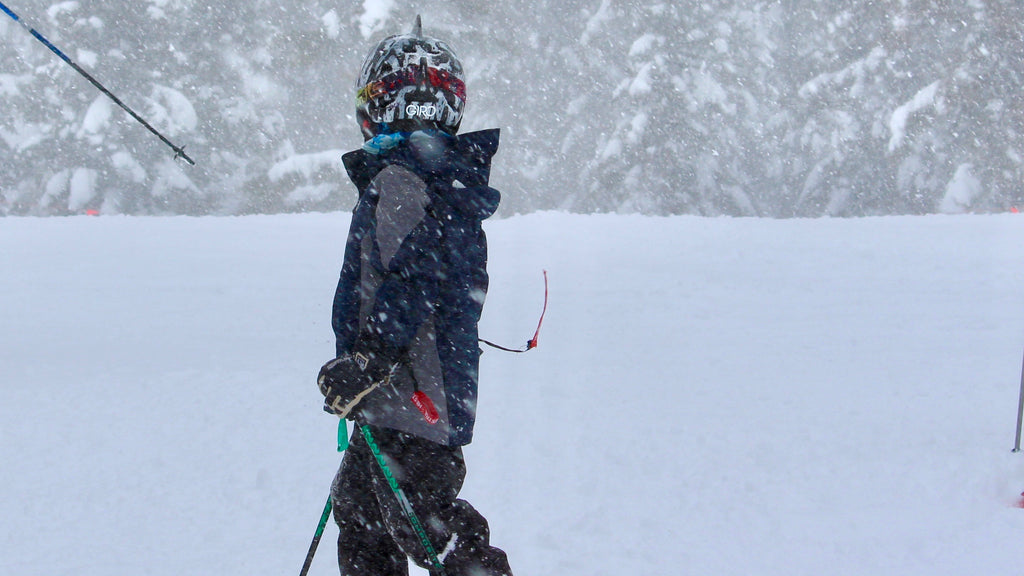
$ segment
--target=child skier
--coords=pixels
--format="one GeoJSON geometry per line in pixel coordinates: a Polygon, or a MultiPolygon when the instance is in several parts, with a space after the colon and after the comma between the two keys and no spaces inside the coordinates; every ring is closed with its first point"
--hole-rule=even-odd
{"type": "Polygon", "coordinates": [[[365,141],[363,148],[344,155],[346,169],[358,192],[332,310],[337,358],[324,365],[317,379],[328,411],[358,423],[332,488],[333,516],[340,529],[338,556],[341,573],[347,576],[407,576],[409,559],[432,572],[456,576],[512,576],[505,553],[489,544],[488,522],[466,501],[457,499],[466,471],[461,448],[472,440],[477,394],[479,344],[476,330],[488,284],[485,237],[480,224],[496,210],[501,195],[488,186],[490,163],[498,144],[498,129],[457,135],[466,96],[462,65],[446,43],[422,34],[419,17],[412,32],[383,39],[365,59],[357,84],[356,113],[365,141]],[[424,535],[415,531],[398,496],[375,459],[375,444],[423,527],[424,535]],[[364,424],[372,433],[368,438],[360,429],[364,424]]]}

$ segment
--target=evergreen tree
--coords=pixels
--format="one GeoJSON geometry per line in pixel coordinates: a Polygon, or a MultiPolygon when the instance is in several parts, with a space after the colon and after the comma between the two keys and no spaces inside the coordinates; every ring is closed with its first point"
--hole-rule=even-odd
{"type": "Polygon", "coordinates": [[[492,181],[504,193],[503,214],[549,209],[785,217],[1006,210],[1024,204],[1024,96],[1024,24],[1018,0],[860,0],[838,3],[797,0],[617,1],[609,0],[510,0],[506,2],[382,0],[340,4],[326,0],[236,2],[227,0],[54,0],[11,7],[197,161],[195,168],[176,163],[165,146],[8,18],[0,22],[0,89],[6,106],[0,125],[0,214],[78,214],[87,210],[134,214],[227,214],[348,209],[354,202],[339,156],[362,143],[353,118],[354,81],[365,53],[385,35],[409,30],[416,12],[423,13],[425,31],[450,41],[467,66],[469,97],[463,131],[500,126],[504,134],[492,181]]]}

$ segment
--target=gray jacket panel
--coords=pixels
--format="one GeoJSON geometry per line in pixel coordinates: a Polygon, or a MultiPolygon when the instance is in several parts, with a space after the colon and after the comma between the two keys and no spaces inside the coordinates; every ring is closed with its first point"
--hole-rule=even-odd
{"type": "MultiPolygon", "coordinates": [[[[448,443],[450,429],[441,361],[438,355],[435,318],[431,315],[419,328],[409,347],[407,356],[402,358],[392,375],[389,386],[382,387],[363,400],[362,413],[368,424],[399,430],[440,443],[448,443]],[[434,403],[441,419],[434,424],[429,424],[410,399],[417,390],[426,394],[434,403]]],[[[375,233],[363,236],[361,250],[360,329],[364,326],[390,264],[405,239],[430,216],[427,210],[430,200],[425,182],[411,171],[400,166],[390,166],[378,174],[371,184],[372,191],[377,197],[375,233]]]]}

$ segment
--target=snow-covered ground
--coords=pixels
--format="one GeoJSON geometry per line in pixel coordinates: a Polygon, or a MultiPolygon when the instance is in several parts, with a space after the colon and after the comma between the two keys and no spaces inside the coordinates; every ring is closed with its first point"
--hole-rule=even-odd
{"type": "MultiPolygon", "coordinates": [[[[1016,575],[1024,572],[1024,510],[1012,506],[1024,488],[1024,454],[1012,454],[1024,339],[1024,220],[1020,215],[796,220],[657,218],[542,213],[489,222],[492,285],[482,324],[483,337],[517,346],[531,336],[543,301],[542,269],[550,276],[550,303],[538,349],[524,355],[484,352],[477,438],[467,450],[469,476],[463,494],[490,519],[494,544],[507,549],[516,575],[1016,575]]],[[[348,220],[344,214],[228,218],[0,218],[0,575],[297,575],[336,469],[335,420],[321,411],[313,375],[333,351],[329,312],[348,220]]],[[[331,525],[310,573],[336,575],[331,525]]]]}

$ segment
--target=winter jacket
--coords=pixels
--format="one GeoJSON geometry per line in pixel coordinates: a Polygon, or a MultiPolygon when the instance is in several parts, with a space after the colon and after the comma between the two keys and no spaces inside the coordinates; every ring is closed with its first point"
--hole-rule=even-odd
{"type": "Polygon", "coordinates": [[[471,442],[475,416],[480,352],[477,327],[488,285],[486,240],[481,224],[496,210],[501,195],[488,185],[491,158],[498,148],[498,129],[453,136],[417,132],[382,150],[367,146],[343,156],[344,164],[359,193],[347,240],[344,261],[333,305],[333,325],[338,356],[355,351],[368,353],[374,361],[398,362],[389,384],[376,390],[360,403],[361,417],[369,424],[402,431],[442,444],[460,446],[471,442]],[[436,406],[441,420],[430,425],[410,400],[416,390],[427,394],[436,406]]]}

